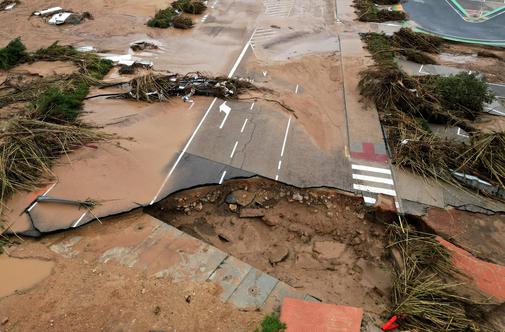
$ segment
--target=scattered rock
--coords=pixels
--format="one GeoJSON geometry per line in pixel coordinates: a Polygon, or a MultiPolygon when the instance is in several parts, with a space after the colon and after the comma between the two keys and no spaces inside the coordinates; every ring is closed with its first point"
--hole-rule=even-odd
{"type": "Polygon", "coordinates": [[[330,211],[327,211],[326,214],[327,217],[332,218],[334,215],[334,213],[330,211]]]}
{"type": "Polygon", "coordinates": [[[154,315],[158,315],[161,311],[161,308],[158,306],[156,306],[153,311],[154,315]]]}
{"type": "Polygon", "coordinates": [[[250,218],[263,217],[265,214],[265,210],[260,208],[257,209],[253,208],[245,208],[240,210],[240,218],[250,218]]]}
{"type": "Polygon", "coordinates": [[[346,246],[345,244],[339,242],[327,241],[316,241],[313,247],[313,251],[317,253],[319,258],[324,259],[332,259],[339,258],[345,250],[346,246]]]}
{"type": "Polygon", "coordinates": [[[6,323],[10,320],[8,319],[10,318],[6,317],[2,319],[1,324],[2,325],[8,324],[6,323]]]}
{"type": "Polygon", "coordinates": [[[146,289],[144,288],[142,288],[141,293],[141,294],[145,294],[146,293],[146,289]]]}
{"type": "Polygon", "coordinates": [[[298,193],[294,193],[292,197],[292,199],[299,202],[303,202],[303,197],[302,195],[298,193]]]}
{"type": "Polygon", "coordinates": [[[226,229],[222,229],[217,232],[218,237],[223,241],[228,242],[233,242],[233,236],[231,232],[230,232],[226,229]]]}
{"type": "Polygon", "coordinates": [[[236,204],[237,202],[235,195],[232,193],[230,193],[230,194],[226,196],[225,201],[228,204],[236,204]]]}
{"type": "Polygon", "coordinates": [[[238,207],[237,204],[229,204],[228,207],[231,212],[237,212],[238,207]]]}
{"type": "Polygon", "coordinates": [[[246,206],[250,204],[251,204],[255,197],[255,194],[244,190],[237,190],[232,193],[232,194],[235,198],[236,202],[239,206],[246,206]]]}
{"type": "Polygon", "coordinates": [[[272,265],[274,265],[285,260],[289,254],[289,250],[286,246],[282,245],[274,245],[268,249],[267,254],[269,261],[272,265]]]}
{"type": "Polygon", "coordinates": [[[199,202],[195,205],[194,210],[199,211],[201,211],[203,208],[203,204],[200,202],[199,202]]]}
{"type": "Polygon", "coordinates": [[[269,226],[275,226],[280,224],[282,219],[279,215],[271,214],[269,215],[265,215],[262,219],[265,224],[269,226]]]}
{"type": "Polygon", "coordinates": [[[191,295],[186,295],[185,298],[185,300],[188,304],[191,303],[191,299],[192,299],[191,295]]]}
{"type": "Polygon", "coordinates": [[[155,44],[151,42],[143,41],[139,41],[141,42],[136,42],[131,44],[130,47],[133,51],[139,51],[147,49],[158,49],[158,46],[155,44]]]}

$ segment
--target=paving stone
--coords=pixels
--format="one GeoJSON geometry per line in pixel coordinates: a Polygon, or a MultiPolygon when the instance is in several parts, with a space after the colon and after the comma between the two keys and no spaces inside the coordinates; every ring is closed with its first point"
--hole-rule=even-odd
{"type": "Polygon", "coordinates": [[[252,268],[250,265],[232,256],[228,256],[219,266],[212,274],[209,278],[209,280],[218,284],[223,290],[219,296],[223,302],[227,301],[237,288],[248,273],[252,268]]]}
{"type": "Polygon", "coordinates": [[[437,240],[451,251],[453,264],[457,268],[463,272],[471,278],[475,286],[481,291],[488,295],[493,297],[503,303],[505,300],[505,266],[498,265],[481,260],[475,257],[468,252],[452,244],[437,236],[437,240]]]}
{"type": "Polygon", "coordinates": [[[282,308],[280,318],[282,322],[286,323],[287,327],[286,332],[324,331],[333,332],[359,332],[361,327],[361,323],[363,316],[363,309],[345,306],[341,306],[333,304],[327,304],[305,301],[293,298],[285,297],[282,304],[282,308]]]}
{"type": "Polygon", "coordinates": [[[279,281],[275,278],[256,269],[252,268],[232,295],[229,300],[229,302],[240,308],[249,309],[260,308],[266,300],[268,296],[279,281]]]}
{"type": "Polygon", "coordinates": [[[143,253],[139,258],[144,259],[149,253],[149,261],[148,272],[153,274],[157,277],[169,277],[172,281],[177,282],[188,280],[207,280],[214,271],[228,255],[215,247],[209,245],[188,235],[183,234],[167,245],[160,245],[155,249],[147,253],[143,253]]]}
{"type": "Polygon", "coordinates": [[[299,299],[304,299],[305,293],[300,292],[283,282],[278,282],[268,297],[262,308],[262,310],[266,312],[279,311],[283,300],[286,297],[294,298],[299,299]]]}

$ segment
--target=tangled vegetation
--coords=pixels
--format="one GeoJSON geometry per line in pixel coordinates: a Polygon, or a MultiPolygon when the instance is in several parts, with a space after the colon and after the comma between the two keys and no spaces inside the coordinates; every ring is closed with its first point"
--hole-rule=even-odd
{"type": "Polygon", "coordinates": [[[440,52],[442,41],[437,37],[427,36],[404,28],[390,37],[380,34],[372,33],[361,35],[377,64],[362,72],[359,87],[362,95],[375,104],[383,124],[392,153],[393,162],[400,167],[409,169],[422,176],[461,186],[469,184],[454,176],[455,172],[479,177],[495,186],[494,188],[480,189],[487,194],[496,194],[505,188],[505,159],[496,151],[505,150],[505,133],[484,133],[476,129],[472,122],[480,117],[483,112],[483,105],[492,101],[494,97],[489,91],[486,82],[480,77],[474,74],[464,72],[446,77],[436,75],[416,76],[409,76],[399,68],[394,59],[405,50],[434,53],[440,52]],[[448,140],[438,136],[431,131],[429,124],[439,124],[458,127],[469,133],[471,139],[466,143],[448,140]]]}
{"type": "Polygon", "coordinates": [[[388,226],[388,231],[390,243],[388,248],[396,254],[397,264],[395,265],[392,295],[392,305],[391,312],[403,318],[401,324],[403,328],[432,332],[445,331],[487,331],[487,328],[475,321],[474,317],[478,316],[480,303],[474,303],[469,299],[457,294],[456,289],[462,284],[456,280],[466,277],[454,269],[448,249],[438,242],[434,235],[415,231],[404,221],[400,218],[398,223],[394,223],[388,226]]]}
{"type": "MultiPolygon", "coordinates": [[[[381,9],[378,5],[390,4],[394,1],[376,0],[354,0],[354,6],[356,9],[356,13],[358,16],[358,20],[366,22],[375,22],[398,21],[402,21],[407,19],[406,14],[401,11],[396,11],[384,9],[381,9]]],[[[397,1],[391,4],[399,3],[397,1]]]]}
{"type": "Polygon", "coordinates": [[[171,5],[171,7],[157,11],[154,17],[148,21],[147,25],[150,27],[159,28],[167,28],[172,27],[180,29],[188,29],[193,26],[193,22],[191,18],[181,14],[182,12],[190,14],[202,14],[207,8],[204,2],[200,0],[176,0],[171,5]]]}
{"type": "Polygon", "coordinates": [[[27,56],[26,48],[19,38],[17,38],[8,43],[6,47],[0,49],[0,69],[7,70],[22,62],[26,60],[27,56]]]}
{"type": "Polygon", "coordinates": [[[174,9],[178,10],[178,11],[190,14],[200,14],[204,12],[207,8],[207,7],[204,2],[205,1],[197,0],[175,0],[171,5],[174,9]]]}
{"type": "MultiPolygon", "coordinates": [[[[51,177],[51,166],[61,156],[92,142],[108,139],[109,135],[98,132],[79,120],[83,101],[89,91],[90,86],[97,83],[112,68],[112,61],[104,60],[93,54],[79,52],[72,48],[55,44],[32,53],[24,53],[23,57],[18,57],[16,63],[11,62],[12,66],[20,63],[43,60],[48,61],[72,61],[79,68],[76,73],[29,80],[20,82],[8,79],[3,82],[0,88],[0,107],[6,107],[13,104],[23,105],[21,110],[1,120],[2,132],[0,136],[0,212],[5,201],[10,195],[19,190],[32,190],[51,177]]],[[[14,40],[17,49],[25,49],[20,40],[14,40]]]]}

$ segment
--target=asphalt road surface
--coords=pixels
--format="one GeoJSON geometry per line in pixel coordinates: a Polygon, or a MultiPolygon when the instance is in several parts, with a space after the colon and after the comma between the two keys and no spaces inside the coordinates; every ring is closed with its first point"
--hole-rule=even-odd
{"type": "Polygon", "coordinates": [[[407,0],[403,5],[404,10],[408,13],[410,19],[416,23],[424,30],[447,37],[492,44],[505,44],[505,14],[497,15],[483,22],[472,22],[465,20],[465,17],[451,5],[450,0],[407,0]]]}

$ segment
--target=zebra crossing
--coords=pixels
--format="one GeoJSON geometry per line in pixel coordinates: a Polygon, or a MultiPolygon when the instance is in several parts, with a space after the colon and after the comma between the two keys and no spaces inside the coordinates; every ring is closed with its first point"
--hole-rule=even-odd
{"type": "Polygon", "coordinates": [[[264,1],[265,11],[265,16],[274,17],[288,17],[291,12],[292,9],[295,1],[293,0],[266,0],[264,1]]]}
{"type": "Polygon", "coordinates": [[[279,29],[272,28],[268,27],[270,28],[257,28],[251,38],[251,42],[250,43],[253,49],[257,46],[265,44],[267,42],[272,39],[279,33],[279,29]]]}
{"type": "Polygon", "coordinates": [[[353,163],[352,166],[353,189],[362,192],[363,197],[365,204],[370,205],[376,204],[376,194],[382,194],[395,197],[395,202],[397,195],[394,186],[394,182],[390,168],[370,166],[361,164],[353,163]]]}

